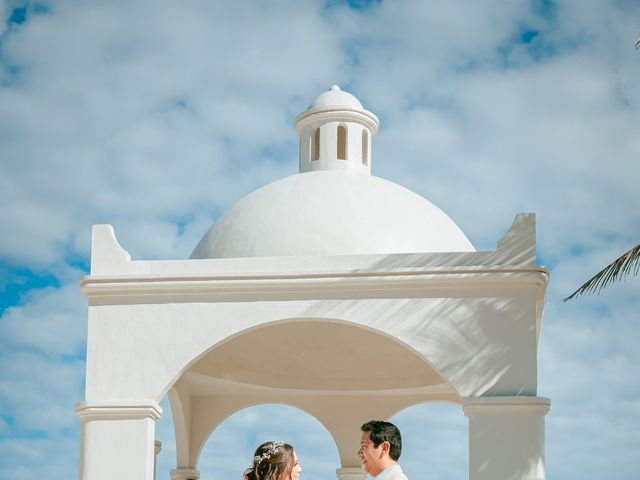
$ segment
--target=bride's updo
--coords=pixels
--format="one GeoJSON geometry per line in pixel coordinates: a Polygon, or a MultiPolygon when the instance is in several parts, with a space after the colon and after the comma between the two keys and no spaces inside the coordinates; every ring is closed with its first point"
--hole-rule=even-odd
{"type": "Polygon", "coordinates": [[[253,461],[250,467],[244,471],[243,480],[282,480],[283,474],[292,470],[295,464],[293,447],[286,443],[275,441],[270,441],[264,443],[257,448],[254,454],[253,461]]]}

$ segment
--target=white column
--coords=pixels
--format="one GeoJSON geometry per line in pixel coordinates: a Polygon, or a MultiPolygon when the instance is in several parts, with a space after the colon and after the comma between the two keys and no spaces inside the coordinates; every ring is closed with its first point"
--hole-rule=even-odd
{"type": "Polygon", "coordinates": [[[469,418],[469,480],[545,480],[544,455],[544,418],[549,409],[550,399],[541,397],[513,397],[481,397],[465,399],[463,407],[465,415],[469,418]]]}
{"type": "Polygon", "coordinates": [[[200,472],[197,469],[180,468],[176,469],[170,471],[171,480],[199,480],[200,476],[200,472]]]}
{"type": "Polygon", "coordinates": [[[81,422],[80,480],[153,480],[155,452],[155,421],[162,415],[162,410],[156,402],[151,400],[142,401],[121,401],[81,402],[76,405],[76,413],[81,422]]]}
{"type": "Polygon", "coordinates": [[[154,443],[154,472],[153,476],[154,480],[158,479],[157,478],[157,457],[160,452],[161,452],[162,446],[161,442],[159,440],[155,440],[154,443]]]}
{"type": "Polygon", "coordinates": [[[339,480],[364,480],[366,475],[363,469],[359,467],[343,467],[336,470],[337,478],[339,480]]]}

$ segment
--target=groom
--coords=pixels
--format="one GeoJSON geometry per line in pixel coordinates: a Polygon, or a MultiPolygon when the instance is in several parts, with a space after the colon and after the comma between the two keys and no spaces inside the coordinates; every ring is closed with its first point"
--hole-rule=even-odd
{"type": "Polygon", "coordinates": [[[383,421],[373,420],[366,423],[361,426],[362,434],[358,456],[362,464],[362,468],[375,480],[408,480],[397,461],[400,457],[402,446],[402,442],[400,432],[396,426],[389,422],[383,421]]]}

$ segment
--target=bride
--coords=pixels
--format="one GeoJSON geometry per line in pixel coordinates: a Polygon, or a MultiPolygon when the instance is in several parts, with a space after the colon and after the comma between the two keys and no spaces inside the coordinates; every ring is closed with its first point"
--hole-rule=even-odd
{"type": "Polygon", "coordinates": [[[250,467],[244,471],[243,480],[299,480],[300,473],[303,469],[299,466],[296,453],[291,445],[282,442],[274,441],[270,441],[264,443],[257,448],[254,454],[253,461],[250,467]]]}

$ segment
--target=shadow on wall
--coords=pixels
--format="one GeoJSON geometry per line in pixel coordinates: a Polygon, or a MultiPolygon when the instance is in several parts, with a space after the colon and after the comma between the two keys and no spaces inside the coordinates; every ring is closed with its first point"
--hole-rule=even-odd
{"type": "MultiPolygon", "coordinates": [[[[370,300],[375,308],[366,308],[366,316],[372,311],[378,312],[376,317],[365,319],[369,327],[415,351],[455,389],[460,397],[484,395],[536,395],[536,336],[535,309],[527,292],[515,292],[509,297],[482,298],[482,292],[477,292],[481,297],[380,299],[370,300]]],[[[330,309],[323,303],[319,308],[311,307],[305,313],[311,318],[325,317],[349,319],[362,318],[362,302],[357,300],[344,300],[335,303],[330,309]]]]}

